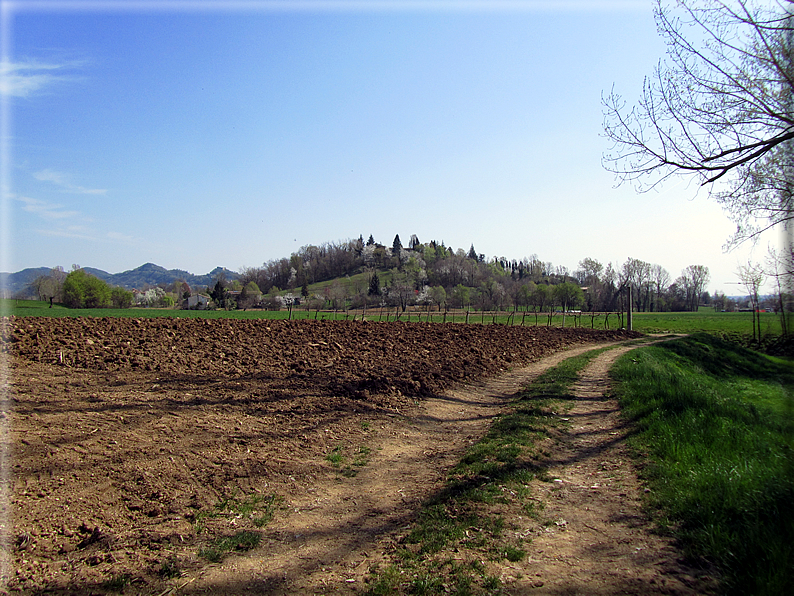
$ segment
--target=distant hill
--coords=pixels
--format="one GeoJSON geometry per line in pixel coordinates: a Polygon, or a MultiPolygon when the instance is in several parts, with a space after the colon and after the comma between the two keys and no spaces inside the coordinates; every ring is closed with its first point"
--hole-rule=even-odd
{"type": "Polygon", "coordinates": [[[28,268],[15,273],[0,273],[0,288],[2,288],[2,297],[12,297],[21,294],[27,294],[27,289],[34,280],[39,276],[48,274],[52,268],[44,267],[38,268],[28,268]]]}
{"type": "MultiPolygon", "coordinates": [[[[161,284],[169,284],[179,280],[187,282],[192,287],[202,288],[213,284],[218,274],[223,272],[228,280],[238,279],[240,274],[221,267],[217,267],[205,275],[195,275],[184,270],[176,269],[169,270],[152,263],[147,263],[135,269],[112,275],[106,281],[111,284],[120,286],[129,289],[140,289],[147,285],[153,286],[161,284]]],[[[101,276],[86,269],[89,272],[99,277],[101,276]]]]}
{"type": "MultiPolygon", "coordinates": [[[[176,281],[185,281],[193,288],[202,289],[214,283],[217,275],[223,272],[228,280],[240,278],[239,274],[225,268],[217,267],[205,275],[195,275],[186,271],[178,269],[169,270],[152,263],[147,263],[137,268],[117,274],[112,274],[105,271],[89,267],[83,267],[84,271],[101,279],[111,285],[124,287],[129,290],[172,283],[176,281]]],[[[52,268],[44,267],[26,269],[13,273],[0,273],[0,286],[5,297],[11,297],[21,295],[32,295],[31,283],[38,277],[49,273],[52,268]]]]}

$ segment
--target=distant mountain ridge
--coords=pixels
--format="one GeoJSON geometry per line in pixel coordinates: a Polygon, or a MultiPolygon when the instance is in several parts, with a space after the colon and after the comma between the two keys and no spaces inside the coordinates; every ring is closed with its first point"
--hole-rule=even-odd
{"type": "MultiPolygon", "coordinates": [[[[158,265],[151,263],[146,263],[137,268],[120,273],[112,274],[99,269],[88,267],[83,267],[84,271],[114,286],[120,286],[129,290],[172,283],[176,281],[185,281],[194,289],[202,290],[214,283],[218,274],[223,273],[229,281],[241,277],[238,273],[222,267],[217,267],[205,275],[196,275],[184,270],[176,269],[168,270],[158,265]]],[[[0,285],[4,297],[12,297],[17,295],[32,294],[31,285],[36,278],[50,273],[51,268],[47,267],[29,268],[13,273],[0,273],[0,285]]]]}

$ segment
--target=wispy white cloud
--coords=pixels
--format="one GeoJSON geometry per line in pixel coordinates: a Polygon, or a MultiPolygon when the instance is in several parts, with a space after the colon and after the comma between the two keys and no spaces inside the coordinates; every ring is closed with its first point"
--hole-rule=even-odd
{"type": "Polygon", "coordinates": [[[44,219],[51,220],[62,220],[78,216],[79,212],[72,210],[67,210],[61,205],[33,198],[22,196],[12,196],[13,199],[23,204],[22,209],[27,212],[35,214],[44,219]]]}
{"type": "Polygon", "coordinates": [[[36,232],[44,236],[53,237],[70,238],[90,241],[95,242],[107,242],[115,244],[129,245],[133,245],[141,240],[133,236],[124,234],[117,232],[110,232],[102,233],[90,227],[82,225],[77,224],[73,225],[63,225],[48,229],[37,229],[36,232]]]}
{"type": "Polygon", "coordinates": [[[49,182],[59,187],[64,192],[79,194],[104,195],[108,189],[96,189],[88,188],[78,185],[72,183],[69,175],[48,169],[44,169],[32,175],[39,181],[49,182]]]}
{"type": "Polygon", "coordinates": [[[72,225],[70,226],[65,226],[52,229],[41,229],[35,230],[40,234],[45,236],[56,237],[71,238],[83,240],[95,241],[99,239],[93,231],[84,226],[78,225],[72,225]]]}
{"type": "Polygon", "coordinates": [[[45,228],[38,228],[34,231],[43,236],[52,237],[69,238],[97,242],[107,242],[116,244],[133,245],[142,240],[134,236],[114,231],[103,232],[94,228],[92,219],[84,216],[80,211],[66,209],[63,205],[39,199],[13,194],[5,194],[6,198],[21,204],[21,209],[38,217],[48,222],[51,227],[45,228]]]}
{"type": "Polygon", "coordinates": [[[45,63],[33,61],[0,61],[0,95],[19,97],[28,97],[59,82],[77,81],[78,77],[63,72],[75,67],[77,63],[45,63]]]}

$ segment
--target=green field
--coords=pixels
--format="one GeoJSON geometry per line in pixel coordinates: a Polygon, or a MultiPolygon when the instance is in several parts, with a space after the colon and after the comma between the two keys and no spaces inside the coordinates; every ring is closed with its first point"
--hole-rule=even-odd
{"type": "MultiPolygon", "coordinates": [[[[56,305],[52,309],[47,302],[27,300],[7,300],[0,300],[0,308],[3,315],[27,316],[150,317],[229,318],[242,319],[285,319],[291,316],[287,310],[275,311],[252,310],[244,311],[193,311],[152,308],[108,309],[71,309],[56,305]]],[[[723,313],[703,308],[699,312],[633,313],[633,326],[635,330],[646,333],[692,333],[701,331],[730,336],[752,336],[752,313],[746,312],[723,313]]],[[[536,319],[534,313],[520,311],[515,313],[471,312],[467,320],[472,323],[521,325],[534,326],[536,319]]],[[[425,321],[455,323],[466,322],[466,311],[458,309],[449,311],[446,316],[436,311],[415,308],[398,314],[401,321],[425,321]]],[[[566,316],[565,325],[601,329],[605,328],[605,322],[611,330],[620,327],[620,320],[617,313],[597,313],[594,318],[588,313],[582,313],[580,317],[566,316]]],[[[300,305],[294,309],[291,315],[293,319],[350,320],[354,318],[361,320],[362,310],[339,311],[335,312],[326,310],[317,312],[300,305]]],[[[781,331],[780,317],[772,313],[761,313],[761,327],[763,336],[778,336],[781,331]]],[[[368,309],[365,317],[370,320],[393,321],[397,316],[396,308],[368,309]]],[[[551,326],[560,326],[564,323],[561,313],[556,313],[551,320],[551,326]]],[[[537,316],[537,323],[544,326],[549,323],[547,314],[542,313],[537,316]]]]}
{"type": "Polygon", "coordinates": [[[633,351],[619,360],[612,371],[623,412],[637,429],[632,442],[650,490],[647,504],[662,527],[678,539],[688,554],[717,565],[727,594],[775,595],[789,593],[794,583],[794,413],[794,364],[750,351],[705,333],[692,336],[633,351]]]}
{"type": "MultiPolygon", "coordinates": [[[[641,313],[633,313],[634,329],[643,332],[666,332],[689,333],[701,331],[711,332],[742,333],[752,334],[752,312],[716,312],[712,309],[703,309],[697,312],[641,313]]],[[[779,335],[781,331],[780,316],[773,313],[760,313],[762,335],[779,335]]]]}
{"type": "Polygon", "coordinates": [[[265,318],[287,318],[289,312],[249,311],[220,311],[206,310],[202,311],[161,308],[140,308],[118,309],[111,308],[91,309],[72,309],[55,304],[53,308],[49,308],[49,303],[29,300],[7,300],[0,300],[0,312],[5,316],[10,315],[22,317],[29,316],[62,317],[119,317],[136,318],[159,317],[202,318],[227,318],[242,319],[265,318]]]}

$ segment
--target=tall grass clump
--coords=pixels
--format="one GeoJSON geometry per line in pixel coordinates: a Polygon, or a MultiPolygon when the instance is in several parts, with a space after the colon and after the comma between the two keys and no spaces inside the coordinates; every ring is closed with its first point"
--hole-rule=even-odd
{"type": "Polygon", "coordinates": [[[642,472],[651,490],[649,503],[659,522],[678,538],[688,555],[708,560],[720,569],[726,594],[786,594],[794,583],[794,459],[792,452],[794,429],[794,364],[750,351],[707,334],[699,334],[630,352],[617,362],[611,373],[618,382],[616,389],[624,414],[637,426],[633,446],[648,460],[642,472]]]}

